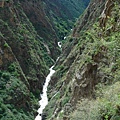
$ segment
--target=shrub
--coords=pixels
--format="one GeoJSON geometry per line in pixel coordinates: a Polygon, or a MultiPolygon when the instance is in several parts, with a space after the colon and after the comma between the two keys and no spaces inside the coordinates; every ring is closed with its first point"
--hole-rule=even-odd
{"type": "Polygon", "coordinates": [[[4,47],[8,48],[10,46],[6,43],[5,42],[4,47]]]}
{"type": "Polygon", "coordinates": [[[71,118],[70,120],[120,120],[120,97],[119,90],[120,82],[116,82],[116,83],[110,86],[102,86],[98,88],[100,90],[96,91],[98,95],[97,95],[98,97],[94,100],[84,99],[77,104],[77,109],[72,113],[71,118]]]}
{"type": "Polygon", "coordinates": [[[2,75],[3,78],[8,81],[9,79],[10,81],[10,74],[6,72],[5,71],[2,75]]]}

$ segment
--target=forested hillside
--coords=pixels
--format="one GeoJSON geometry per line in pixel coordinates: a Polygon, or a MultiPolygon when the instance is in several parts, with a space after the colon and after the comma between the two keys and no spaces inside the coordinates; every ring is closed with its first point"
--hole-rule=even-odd
{"type": "Polygon", "coordinates": [[[40,107],[38,102],[41,98],[42,90],[46,81],[46,76],[49,75],[49,68],[54,65],[51,69],[55,70],[48,87],[44,89],[49,95],[45,98],[49,100],[48,104],[42,113],[37,116],[42,116],[42,120],[120,120],[120,47],[120,0],[43,0],[0,0],[0,120],[34,120],[37,115],[37,109],[40,107]],[[60,46],[57,44],[60,40],[60,46]]]}

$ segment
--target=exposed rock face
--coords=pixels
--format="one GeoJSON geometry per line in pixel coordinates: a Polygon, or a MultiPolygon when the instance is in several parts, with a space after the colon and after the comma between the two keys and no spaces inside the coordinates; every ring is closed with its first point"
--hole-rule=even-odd
{"type": "MultiPolygon", "coordinates": [[[[53,77],[51,83],[51,87],[49,91],[50,97],[51,99],[45,111],[48,119],[53,120],[58,120],[56,119],[65,120],[81,120],[86,119],[93,120],[105,120],[106,116],[110,119],[115,118],[120,118],[118,114],[118,108],[114,108],[114,105],[112,106],[111,98],[107,98],[96,95],[96,87],[98,84],[103,85],[109,85],[116,81],[116,77],[114,76],[119,76],[117,72],[120,70],[120,64],[116,61],[119,61],[119,51],[120,45],[118,41],[120,29],[119,25],[120,21],[118,16],[120,15],[119,9],[120,1],[108,0],[107,1],[103,0],[91,0],[90,4],[83,15],[79,18],[73,31],[67,38],[67,41],[63,47],[63,54],[61,55],[56,67],[56,72],[53,77]],[[101,99],[106,101],[110,103],[108,108],[108,104],[104,102],[107,107],[101,107],[99,103],[101,99]],[[103,23],[101,20],[101,16],[104,12],[106,19],[102,18],[103,23]],[[83,100],[90,101],[88,102],[91,108],[87,108],[87,103],[83,100]],[[108,113],[109,106],[111,109],[116,111],[108,113]],[[115,69],[114,73],[112,68],[116,63],[117,65],[115,69]],[[97,102],[94,110],[94,105],[93,101],[97,102]],[[117,54],[113,54],[115,48],[117,54]],[[96,115],[96,108],[98,109],[96,115]],[[48,113],[51,112],[51,115],[48,113]],[[89,110],[93,110],[92,112],[89,110]]],[[[102,90],[102,87],[98,88],[102,90]]],[[[114,98],[119,101],[119,99],[114,98]]],[[[108,88],[111,90],[113,89],[108,88]]],[[[118,97],[118,92],[117,95],[118,97]]]]}
{"type": "Polygon", "coordinates": [[[104,8],[104,4],[102,4],[106,1],[104,0],[96,0],[98,1],[92,0],[94,1],[91,1],[87,9],[84,14],[80,17],[76,24],[75,28],[73,30],[72,36],[75,37],[80,37],[79,34],[80,31],[89,29],[89,28],[92,24],[93,23],[94,23],[101,13],[102,9],[104,8]]]}
{"type": "Polygon", "coordinates": [[[114,1],[110,0],[107,0],[106,4],[105,5],[104,9],[100,17],[100,22],[99,20],[100,24],[100,28],[101,26],[102,28],[106,26],[106,23],[109,16],[110,18],[112,9],[114,6],[114,1]]]}

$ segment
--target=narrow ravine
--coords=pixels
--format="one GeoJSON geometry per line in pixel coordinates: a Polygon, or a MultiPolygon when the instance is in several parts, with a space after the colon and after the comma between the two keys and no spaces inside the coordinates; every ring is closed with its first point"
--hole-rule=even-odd
{"type": "MultiPolygon", "coordinates": [[[[50,71],[50,72],[46,78],[45,83],[43,87],[43,92],[42,90],[43,94],[39,95],[41,96],[41,100],[39,102],[40,107],[37,112],[38,112],[38,114],[35,119],[36,120],[42,120],[42,115],[43,111],[48,103],[47,90],[47,88],[52,76],[55,72],[54,68],[53,70],[55,64],[49,69],[50,71]]],[[[58,45],[61,49],[62,45],[61,47],[61,42],[58,42],[58,45]]],[[[59,58],[59,56],[56,61],[57,63],[57,61],[59,58]]]]}
{"type": "Polygon", "coordinates": [[[52,76],[55,72],[55,70],[53,70],[53,66],[54,67],[53,65],[49,70],[50,70],[50,72],[46,78],[45,85],[44,83],[43,90],[43,94],[41,94],[41,100],[39,102],[40,108],[38,110],[38,114],[35,119],[36,120],[42,120],[42,113],[44,109],[48,103],[47,92],[47,88],[52,76]]]}

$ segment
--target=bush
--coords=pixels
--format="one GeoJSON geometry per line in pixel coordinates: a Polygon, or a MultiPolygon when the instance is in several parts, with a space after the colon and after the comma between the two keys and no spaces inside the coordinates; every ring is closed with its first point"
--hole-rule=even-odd
{"type": "Polygon", "coordinates": [[[5,42],[4,47],[8,48],[10,46],[6,43],[5,42]]]}
{"type": "Polygon", "coordinates": [[[2,75],[2,79],[3,77],[6,81],[10,80],[10,74],[6,72],[5,71],[2,75]]]}
{"type": "Polygon", "coordinates": [[[8,67],[8,71],[11,72],[15,72],[16,68],[15,64],[13,63],[8,67]]]}

